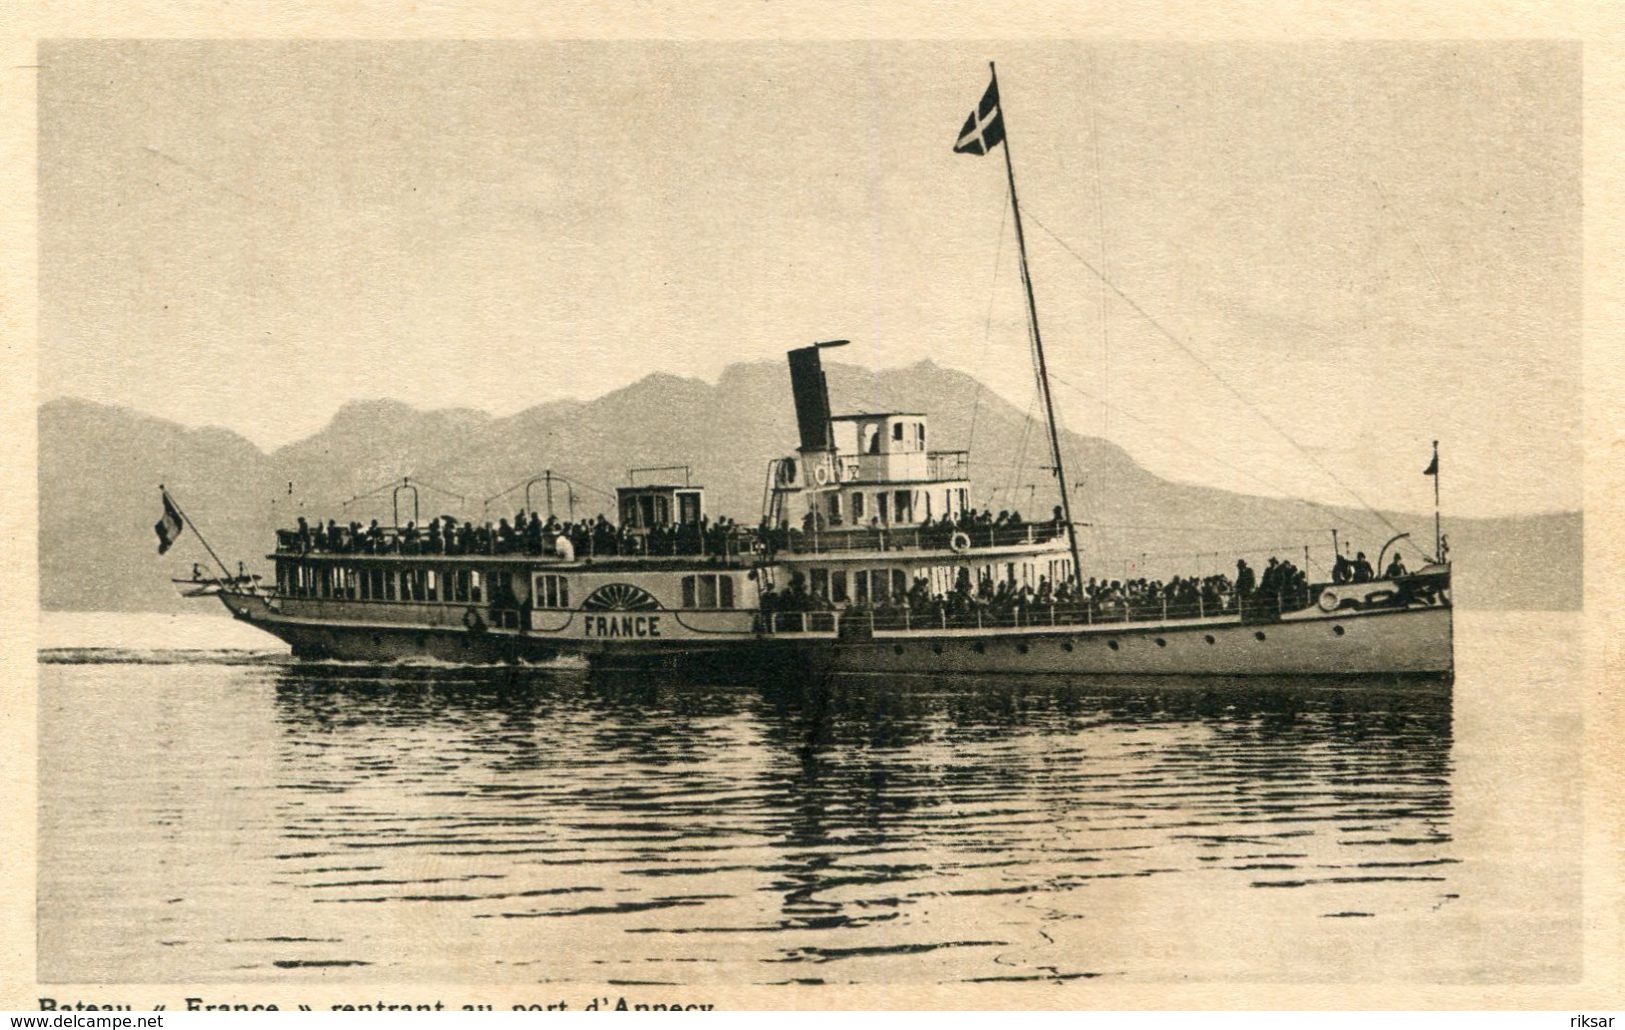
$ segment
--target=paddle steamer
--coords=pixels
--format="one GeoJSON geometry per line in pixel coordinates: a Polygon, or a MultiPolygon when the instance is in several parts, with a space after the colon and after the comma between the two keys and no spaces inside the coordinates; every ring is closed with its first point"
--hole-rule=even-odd
{"type": "Polygon", "coordinates": [[[752,530],[709,533],[704,488],[681,480],[620,486],[614,552],[578,551],[568,536],[549,537],[540,553],[500,549],[495,541],[479,553],[427,553],[391,526],[373,554],[346,547],[314,548],[294,530],[278,534],[275,588],[221,582],[209,590],[237,617],[288,641],[300,657],[360,660],[541,661],[569,653],[606,667],[686,670],[725,678],[794,672],[1294,675],[1449,674],[1452,668],[1449,566],[1435,562],[1406,577],[1242,594],[1234,590],[1180,604],[1156,598],[1135,602],[1059,597],[1058,585],[1077,581],[1067,519],[959,528],[971,492],[969,453],[930,450],[927,414],[895,412],[831,416],[820,358],[821,344],[790,352],[801,446],[768,468],[763,520],[752,530]],[[984,603],[992,584],[1003,584],[1006,603],[984,603]]]}
{"type": "MultiPolygon", "coordinates": [[[[995,78],[962,132],[956,151],[982,155],[1003,144],[1036,367],[1060,501],[1051,519],[989,523],[965,519],[972,487],[969,453],[933,450],[928,414],[907,412],[832,414],[821,354],[841,341],[796,348],[788,356],[800,446],[768,466],[759,526],[718,532],[710,521],[703,488],[676,476],[620,486],[614,532],[572,536],[549,531],[517,548],[489,536],[472,549],[447,533],[434,542],[399,526],[374,531],[363,548],[351,539],[314,546],[309,533],[283,531],[274,554],[275,587],[227,576],[187,592],[218,597],[234,616],[288,641],[299,657],[359,660],[538,661],[574,654],[602,667],[674,669],[727,678],[829,671],[891,674],[1010,673],[1224,675],[1452,675],[1450,571],[1436,520],[1434,556],[1417,573],[1356,582],[1286,583],[1262,591],[1231,584],[1180,598],[1085,594],[1078,547],[995,78]]],[[[179,530],[179,521],[158,530],[164,548],[179,530]]],[[[166,493],[166,520],[180,513],[166,493]]]]}

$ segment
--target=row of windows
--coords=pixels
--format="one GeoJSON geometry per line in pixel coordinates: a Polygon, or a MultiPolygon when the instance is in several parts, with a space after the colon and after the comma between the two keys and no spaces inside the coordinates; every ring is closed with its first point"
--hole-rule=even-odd
{"type": "MultiPolygon", "coordinates": [[[[926,425],[922,422],[893,421],[891,425],[891,439],[894,445],[890,450],[894,452],[910,449],[915,450],[924,450],[926,445],[926,425]]],[[[882,424],[877,422],[864,423],[861,430],[862,437],[861,448],[862,453],[874,455],[881,453],[880,445],[882,424]]]]}
{"type": "Polygon", "coordinates": [[[456,568],[449,569],[425,568],[395,569],[375,567],[278,562],[278,591],[288,596],[359,600],[411,601],[457,603],[481,603],[485,595],[483,578],[480,570],[456,568]]]}
{"type": "MultiPolygon", "coordinates": [[[[942,514],[956,514],[967,507],[967,491],[963,488],[942,490],[939,508],[934,509],[932,492],[928,490],[884,490],[874,491],[852,490],[848,492],[848,504],[853,524],[860,524],[871,518],[877,518],[883,523],[905,524],[932,519],[942,514]]],[[[830,493],[828,503],[829,509],[826,514],[831,517],[841,517],[841,499],[839,493],[830,493]]]]}
{"type": "MultiPolygon", "coordinates": [[[[481,604],[488,598],[493,605],[517,608],[524,600],[514,592],[524,584],[506,569],[483,576],[479,569],[392,568],[282,562],[278,564],[278,590],[287,596],[358,600],[408,601],[481,604]]],[[[734,578],[729,574],[705,574],[686,575],[681,581],[682,607],[690,609],[734,609],[737,603],[734,578]]],[[[531,597],[535,608],[571,609],[572,601],[569,579],[566,575],[542,573],[534,575],[531,597]]]]}
{"type": "Polygon", "coordinates": [[[1045,578],[1053,588],[1066,580],[1070,573],[1071,563],[1069,559],[1050,559],[1043,562],[1000,562],[975,565],[943,565],[911,570],[897,567],[870,569],[813,568],[809,570],[809,588],[812,593],[833,603],[880,603],[904,597],[912,587],[914,576],[926,579],[929,592],[934,595],[951,593],[962,578],[968,580],[974,590],[984,581],[1008,581],[1018,587],[1029,586],[1036,590],[1045,578]]]}
{"type": "Polygon", "coordinates": [[[562,575],[552,574],[537,574],[534,581],[534,605],[539,608],[566,609],[570,608],[570,596],[568,578],[562,575]]]}
{"type": "Polygon", "coordinates": [[[734,584],[732,576],[717,574],[698,574],[682,577],[682,608],[693,609],[731,609],[735,607],[734,584]]]}

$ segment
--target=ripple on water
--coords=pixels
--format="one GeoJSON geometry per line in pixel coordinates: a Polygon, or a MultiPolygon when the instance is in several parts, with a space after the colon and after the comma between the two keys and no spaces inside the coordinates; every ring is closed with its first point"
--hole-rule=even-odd
{"type": "Polygon", "coordinates": [[[821,982],[984,982],[1145,976],[1144,925],[1159,920],[1223,938],[1213,919],[1292,927],[1313,947],[1332,947],[1357,924],[1411,925],[1453,891],[1450,693],[1234,682],[835,681],[811,686],[728,687],[664,680],[603,679],[578,670],[308,666],[231,654],[188,660],[56,662],[47,685],[58,712],[127,749],[123,766],[57,764],[46,771],[58,821],[42,827],[42,846],[54,858],[53,898],[79,891],[116,905],[128,929],[103,962],[123,981],[181,968],[190,981],[321,971],[333,977],[467,979],[469,969],[548,980],[821,982]],[[124,859],[64,846],[117,808],[124,859]],[[177,898],[163,963],[144,910],[177,898]]]}

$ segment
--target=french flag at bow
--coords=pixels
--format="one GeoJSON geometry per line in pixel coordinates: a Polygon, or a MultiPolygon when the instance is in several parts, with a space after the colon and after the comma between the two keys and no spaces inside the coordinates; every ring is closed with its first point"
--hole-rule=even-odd
{"type": "Polygon", "coordinates": [[[988,153],[1005,139],[999,101],[997,79],[991,81],[978,106],[970,115],[960,133],[953,152],[980,155],[988,153]]]}
{"type": "Polygon", "coordinates": [[[182,517],[165,490],[162,494],[164,513],[154,526],[159,542],[157,552],[161,555],[167,552],[182,532],[184,525],[182,517]]]}

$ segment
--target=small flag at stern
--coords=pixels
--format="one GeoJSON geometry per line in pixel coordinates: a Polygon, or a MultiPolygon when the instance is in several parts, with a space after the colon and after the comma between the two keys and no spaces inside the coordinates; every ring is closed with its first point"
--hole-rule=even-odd
{"type": "Polygon", "coordinates": [[[981,155],[988,153],[1004,140],[1004,130],[999,102],[997,79],[991,81],[978,106],[970,115],[963,127],[954,148],[954,152],[981,155]]]}
{"type": "Polygon", "coordinates": [[[167,552],[182,532],[184,524],[181,516],[165,490],[162,494],[164,511],[162,516],[155,524],[154,528],[159,541],[157,552],[161,555],[167,552]]]}

